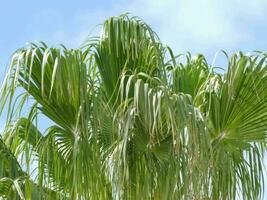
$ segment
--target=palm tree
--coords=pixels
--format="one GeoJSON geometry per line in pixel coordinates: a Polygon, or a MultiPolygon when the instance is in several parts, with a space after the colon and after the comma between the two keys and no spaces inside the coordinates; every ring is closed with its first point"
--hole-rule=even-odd
{"type": "Polygon", "coordinates": [[[263,197],[263,176],[264,172],[263,155],[266,148],[267,112],[267,74],[266,53],[256,52],[252,55],[245,55],[241,51],[228,58],[228,69],[223,73],[219,73],[219,69],[207,63],[203,55],[192,57],[188,54],[184,56],[175,56],[170,47],[163,45],[154,31],[139,18],[126,15],[107,19],[103,24],[101,36],[89,38],[79,49],[68,49],[62,45],[55,48],[48,47],[45,43],[31,44],[24,48],[18,49],[13,55],[10,66],[1,90],[0,111],[7,110],[6,125],[0,141],[0,196],[9,199],[150,199],[158,200],[181,199],[258,199],[263,197]],[[45,131],[40,131],[40,125],[48,127],[45,131]]]}

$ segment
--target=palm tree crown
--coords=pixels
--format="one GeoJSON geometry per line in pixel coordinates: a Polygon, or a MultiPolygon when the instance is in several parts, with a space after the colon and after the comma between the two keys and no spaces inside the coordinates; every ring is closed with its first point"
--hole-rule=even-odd
{"type": "Polygon", "coordinates": [[[266,53],[256,52],[252,55],[246,55],[241,52],[236,53],[229,57],[226,73],[219,73],[214,66],[208,64],[202,54],[192,58],[189,53],[183,57],[175,56],[170,47],[163,45],[154,31],[141,19],[127,15],[122,15],[105,20],[100,37],[91,37],[79,49],[68,49],[62,45],[56,48],[48,47],[45,43],[31,44],[24,48],[18,49],[13,55],[10,66],[1,90],[0,111],[7,110],[6,125],[0,141],[0,198],[15,199],[145,199],[163,200],[176,199],[258,199],[263,197],[263,155],[265,150],[267,123],[267,72],[266,53]],[[40,123],[46,123],[43,117],[52,121],[45,131],[40,130],[40,123]]]}

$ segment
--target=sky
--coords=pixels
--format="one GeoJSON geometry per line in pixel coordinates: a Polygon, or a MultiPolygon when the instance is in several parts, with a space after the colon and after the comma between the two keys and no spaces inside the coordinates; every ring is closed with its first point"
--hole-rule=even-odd
{"type": "MultiPolygon", "coordinates": [[[[47,0],[43,1],[29,0],[0,0],[0,81],[2,82],[6,69],[10,61],[12,53],[17,49],[24,46],[29,42],[39,41],[42,40],[51,46],[55,46],[61,43],[70,48],[78,48],[89,35],[99,34],[99,26],[106,18],[128,12],[132,14],[140,17],[154,29],[161,39],[163,43],[168,45],[174,50],[175,54],[184,53],[188,51],[194,54],[201,53],[205,55],[209,63],[213,63],[213,60],[217,52],[224,50],[229,54],[238,51],[250,52],[256,50],[260,50],[265,51],[267,46],[267,24],[265,20],[267,17],[267,0],[170,0],[78,0],[74,1],[66,0],[47,0]]],[[[216,58],[215,65],[225,68],[227,62],[224,56],[220,52],[216,58]]],[[[0,117],[0,131],[3,123],[3,121],[0,117]]]]}
{"type": "MultiPolygon", "coordinates": [[[[160,37],[162,42],[170,46],[176,54],[183,53],[188,51],[194,54],[201,53],[206,55],[208,62],[212,62],[215,54],[221,50],[225,50],[229,54],[238,51],[250,52],[256,50],[267,51],[267,25],[266,21],[267,17],[267,0],[173,0],[95,0],[78,0],[74,1],[66,0],[46,0],[42,1],[30,0],[0,0],[0,80],[3,80],[5,70],[9,63],[12,53],[18,48],[25,46],[27,42],[31,42],[42,40],[50,45],[55,46],[61,43],[68,47],[73,48],[79,47],[89,34],[97,33],[97,25],[101,24],[106,18],[128,12],[132,14],[140,17],[152,27],[160,37]]],[[[223,65],[223,55],[217,57],[215,64],[223,65]]],[[[3,120],[0,119],[0,128],[3,124],[3,120]]]]}
{"type": "Polygon", "coordinates": [[[78,0],[74,1],[62,0],[47,0],[43,1],[29,0],[0,0],[0,80],[3,79],[4,70],[7,66],[10,60],[11,55],[17,48],[22,47],[28,42],[32,42],[38,40],[44,41],[50,45],[56,45],[62,43],[69,47],[73,48],[77,47],[87,38],[90,33],[95,33],[95,27],[103,22],[106,18],[123,13],[129,12],[140,17],[145,21],[157,32],[163,43],[167,44],[173,48],[177,54],[189,51],[193,54],[200,53],[205,54],[210,62],[212,61],[216,52],[222,49],[230,54],[239,50],[250,52],[254,50],[266,50],[267,42],[266,38],[267,32],[267,24],[265,20],[267,17],[267,0],[261,0],[194,0],[116,0],[78,0]]]}

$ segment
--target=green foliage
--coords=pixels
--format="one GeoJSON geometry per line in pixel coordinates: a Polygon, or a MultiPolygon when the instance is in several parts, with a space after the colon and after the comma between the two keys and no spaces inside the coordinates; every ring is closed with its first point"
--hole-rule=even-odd
{"type": "Polygon", "coordinates": [[[267,75],[266,54],[259,52],[249,56],[239,52],[231,57],[225,74],[217,73],[213,66],[209,66],[202,54],[193,58],[188,54],[184,62],[180,61],[180,56],[175,56],[170,48],[162,44],[154,31],[139,18],[122,15],[104,21],[101,37],[97,38],[89,38],[80,49],[68,49],[63,46],[51,48],[42,43],[29,45],[16,51],[13,56],[8,73],[1,89],[0,110],[7,109],[8,113],[4,132],[0,141],[0,197],[11,199],[150,199],[158,200],[166,199],[238,199],[258,199],[263,197],[263,155],[265,151],[267,123],[267,75]],[[52,121],[45,131],[39,131],[39,125],[44,117],[52,121]]]}

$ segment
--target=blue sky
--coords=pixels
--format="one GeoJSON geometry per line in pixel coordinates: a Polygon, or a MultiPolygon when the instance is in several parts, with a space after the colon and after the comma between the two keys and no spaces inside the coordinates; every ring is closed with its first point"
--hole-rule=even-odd
{"type": "MultiPolygon", "coordinates": [[[[6,68],[10,60],[11,55],[17,48],[22,47],[28,42],[39,40],[45,41],[50,45],[55,45],[62,43],[69,47],[73,48],[78,47],[91,31],[106,18],[111,16],[118,15],[122,13],[129,12],[142,18],[157,32],[163,42],[171,46],[177,54],[189,51],[193,54],[200,53],[205,54],[210,62],[218,51],[222,49],[229,53],[231,53],[239,50],[249,52],[256,50],[267,51],[267,25],[266,21],[267,17],[267,0],[165,0],[109,0],[78,0],[74,1],[62,0],[46,0],[42,1],[30,0],[0,0],[0,80],[3,80],[4,69],[6,68]]],[[[3,122],[0,118],[0,129],[3,122]]],[[[219,58],[217,63],[223,64],[219,58]]]]}
{"type": "MultiPolygon", "coordinates": [[[[62,43],[68,47],[73,48],[79,47],[82,42],[87,38],[90,33],[98,34],[98,30],[96,26],[102,23],[106,18],[123,13],[129,12],[140,17],[144,20],[157,32],[163,43],[167,44],[173,48],[176,54],[184,53],[189,50],[192,54],[201,53],[207,55],[207,60],[211,63],[216,53],[222,49],[230,54],[238,50],[249,52],[256,50],[261,50],[265,51],[267,46],[267,25],[266,21],[267,17],[267,0],[261,0],[179,0],[108,0],[81,0],[77,1],[49,0],[42,1],[30,0],[0,0],[0,80],[3,80],[5,68],[8,66],[12,53],[18,48],[25,46],[26,43],[41,40],[51,45],[57,45],[62,43]]],[[[215,63],[222,67],[227,62],[222,55],[217,58],[215,63]]],[[[0,116],[0,131],[3,126],[3,120],[0,116]]]]}
{"type": "Polygon", "coordinates": [[[196,1],[190,0],[140,0],[130,1],[112,0],[108,1],[100,0],[86,0],[68,1],[59,0],[55,1],[49,0],[42,1],[30,0],[19,1],[11,0],[8,1],[0,0],[0,79],[2,80],[5,66],[7,66],[13,51],[31,41],[42,40],[51,45],[62,43],[69,47],[78,47],[96,25],[101,23],[108,17],[126,12],[129,12],[142,18],[157,32],[163,42],[171,46],[177,54],[182,52],[189,51],[193,53],[204,53],[210,62],[218,50],[223,49],[230,53],[239,50],[246,52],[256,50],[266,50],[267,42],[266,38],[267,32],[267,24],[265,20],[267,17],[267,1],[263,0],[251,0],[247,1],[241,0],[200,0],[196,1]]]}

